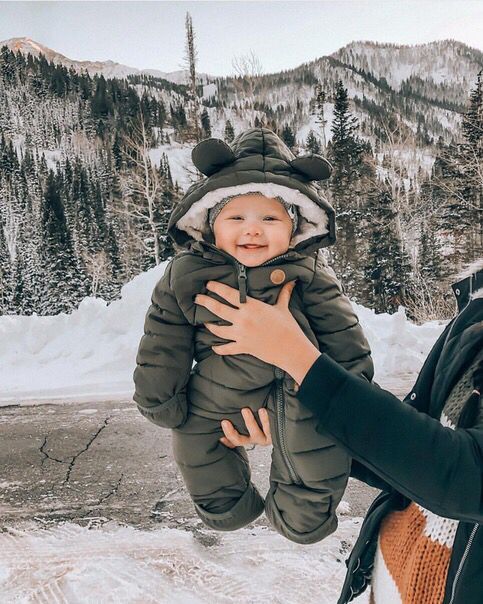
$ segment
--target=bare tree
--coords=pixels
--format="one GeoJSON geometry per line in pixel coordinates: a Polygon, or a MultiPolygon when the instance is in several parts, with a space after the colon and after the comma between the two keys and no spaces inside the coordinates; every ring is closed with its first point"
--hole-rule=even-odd
{"type": "Polygon", "coordinates": [[[188,83],[192,106],[192,111],[191,120],[193,125],[194,135],[196,142],[201,141],[201,130],[199,122],[199,102],[197,93],[196,74],[197,51],[195,47],[195,34],[193,30],[191,15],[187,11],[185,24],[186,32],[186,41],[184,61],[188,72],[188,83]]]}
{"type": "Polygon", "coordinates": [[[98,292],[100,283],[107,280],[109,273],[110,263],[107,254],[104,249],[99,251],[99,252],[92,254],[83,253],[83,261],[87,272],[91,279],[91,295],[95,297],[98,292]]]}
{"type": "Polygon", "coordinates": [[[145,251],[153,254],[156,265],[160,263],[161,259],[159,236],[159,208],[161,204],[161,195],[165,184],[157,167],[150,158],[150,138],[146,129],[145,120],[140,107],[139,119],[133,126],[132,135],[125,135],[122,140],[121,153],[126,160],[126,164],[133,166],[121,172],[121,184],[122,200],[121,207],[114,210],[123,217],[127,224],[127,229],[130,237],[137,241],[139,247],[145,251]],[[147,239],[146,231],[151,235],[147,239]],[[149,245],[152,237],[153,246],[149,245]],[[135,228],[139,224],[143,228],[135,228]]]}
{"type": "Polygon", "coordinates": [[[232,60],[232,65],[235,72],[233,83],[237,91],[253,101],[256,81],[263,75],[263,68],[260,60],[251,49],[250,53],[246,55],[235,56],[232,60]]]}
{"type": "Polygon", "coordinates": [[[317,81],[314,88],[315,99],[314,100],[314,108],[313,113],[316,117],[316,123],[318,126],[322,144],[322,151],[324,152],[327,147],[327,143],[325,133],[325,127],[327,123],[324,113],[324,105],[326,98],[326,94],[323,90],[320,81],[317,81]]]}
{"type": "Polygon", "coordinates": [[[384,143],[385,158],[387,166],[387,171],[383,179],[377,176],[380,169],[375,156],[365,158],[371,166],[371,173],[376,175],[376,179],[371,179],[370,185],[374,189],[380,191],[389,190],[396,210],[395,225],[398,237],[404,246],[405,242],[404,234],[419,224],[419,216],[414,207],[409,207],[409,201],[403,184],[403,172],[406,164],[404,157],[399,156],[401,151],[407,152],[410,145],[411,130],[404,136],[398,123],[393,127],[382,117],[380,122],[388,140],[384,143]]]}

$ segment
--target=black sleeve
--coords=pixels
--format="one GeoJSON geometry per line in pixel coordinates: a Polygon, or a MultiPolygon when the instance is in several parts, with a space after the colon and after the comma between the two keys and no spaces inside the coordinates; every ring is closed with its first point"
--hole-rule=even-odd
{"type": "Polygon", "coordinates": [[[318,430],[330,435],[356,460],[379,476],[396,490],[436,514],[469,522],[483,523],[483,425],[470,429],[452,429],[444,426],[437,420],[401,401],[389,392],[350,373],[323,353],[314,363],[300,386],[298,399],[313,411],[320,421],[318,430]]]}
{"type": "Polygon", "coordinates": [[[387,491],[389,492],[395,489],[385,481],[377,474],[355,459],[352,460],[350,475],[351,477],[367,484],[367,485],[377,489],[387,491]]]}

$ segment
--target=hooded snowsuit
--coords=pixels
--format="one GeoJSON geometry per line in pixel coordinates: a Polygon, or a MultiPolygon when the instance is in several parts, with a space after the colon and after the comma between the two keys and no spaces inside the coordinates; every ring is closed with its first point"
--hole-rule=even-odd
{"type": "Polygon", "coordinates": [[[298,279],[290,301],[290,310],[311,342],[350,371],[371,381],[373,372],[370,350],[354,311],[335,277],[317,250],[335,241],[335,213],[313,182],[330,176],[330,164],[317,154],[296,158],[273,132],[265,128],[252,128],[238,135],[229,146],[219,139],[206,139],[193,148],[192,157],[197,168],[208,177],[194,183],[174,210],[167,230],[177,244],[187,249],[176,255],[155,287],[145,321],[145,333],[140,342],[134,374],[135,390],[134,398],[141,413],[155,424],[173,429],[174,456],[199,516],[208,526],[220,530],[235,530],[253,521],[264,509],[273,526],[283,535],[298,543],[315,543],[333,532],[337,525],[336,508],[344,492],[350,469],[350,458],[327,437],[317,432],[315,416],[299,405],[296,383],[288,374],[249,355],[219,356],[210,347],[224,342],[205,329],[204,322],[224,322],[194,301],[196,293],[207,293],[205,283],[213,279],[239,289],[241,303],[248,295],[274,305],[283,283],[298,279]],[[244,267],[234,257],[214,246],[207,219],[208,210],[227,196],[259,191],[268,197],[279,196],[298,207],[299,222],[288,252],[256,267],[244,267]],[[242,446],[232,450],[220,443],[222,419],[230,419],[238,431],[247,434],[240,410],[244,407],[268,409],[273,445],[269,492],[264,500],[251,481],[247,455],[242,446]]]}

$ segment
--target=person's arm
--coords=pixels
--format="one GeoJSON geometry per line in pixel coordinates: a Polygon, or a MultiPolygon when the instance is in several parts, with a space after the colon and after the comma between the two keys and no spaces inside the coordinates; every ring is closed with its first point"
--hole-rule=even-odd
{"type": "Polygon", "coordinates": [[[216,282],[207,282],[207,288],[229,302],[231,307],[201,294],[195,300],[232,325],[222,326],[207,324],[208,329],[229,343],[212,348],[218,354],[250,354],[289,373],[300,386],[297,398],[315,412],[320,421],[320,429],[329,434],[347,450],[349,454],[400,492],[437,514],[471,522],[483,522],[483,424],[473,429],[452,429],[442,426],[438,421],[402,402],[389,392],[350,373],[317,349],[305,336],[288,309],[288,304],[293,286],[288,284],[282,288],[277,304],[273,306],[247,296],[247,303],[238,306],[237,290],[216,282]]]}
{"type": "Polygon", "coordinates": [[[172,262],[156,285],[152,294],[151,303],[145,318],[144,333],[139,344],[136,360],[137,365],[134,371],[135,392],[133,397],[141,414],[155,424],[167,428],[179,427],[186,420],[187,414],[186,386],[189,378],[193,360],[193,338],[194,328],[187,321],[179,307],[172,289],[171,278],[172,262]]]}
{"type": "Polygon", "coordinates": [[[444,426],[437,420],[402,402],[389,392],[352,375],[323,353],[314,363],[303,379],[298,394],[299,400],[316,414],[320,422],[320,429],[325,433],[329,433],[355,459],[378,475],[398,491],[431,511],[440,515],[470,522],[483,522],[483,422],[470,429],[452,429],[444,426]]]}

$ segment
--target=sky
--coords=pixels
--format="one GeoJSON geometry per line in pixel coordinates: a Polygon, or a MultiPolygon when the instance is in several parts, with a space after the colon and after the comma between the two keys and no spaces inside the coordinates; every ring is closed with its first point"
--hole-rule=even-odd
{"type": "Polygon", "coordinates": [[[15,37],[28,37],[75,60],[110,60],[141,69],[157,69],[167,72],[183,69],[185,50],[185,19],[187,11],[191,14],[197,52],[197,72],[217,76],[234,75],[233,59],[253,52],[258,57],[264,73],[278,72],[332,53],[352,41],[365,40],[413,45],[451,37],[483,51],[483,0],[339,0],[207,1],[63,1],[59,2],[42,2],[0,1],[0,41],[15,37]]]}

